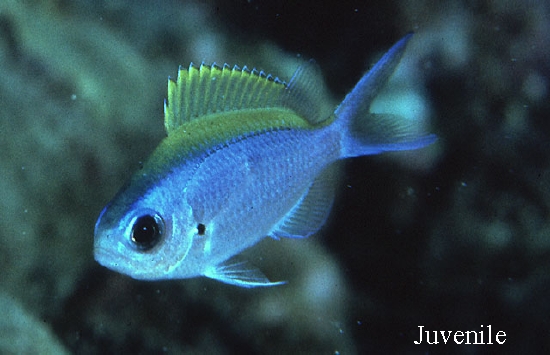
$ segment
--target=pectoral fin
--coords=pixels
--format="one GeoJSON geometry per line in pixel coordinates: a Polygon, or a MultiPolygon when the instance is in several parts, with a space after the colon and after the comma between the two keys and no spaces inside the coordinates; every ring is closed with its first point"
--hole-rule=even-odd
{"type": "Polygon", "coordinates": [[[204,274],[204,276],[217,280],[224,283],[247,288],[273,286],[285,284],[286,281],[272,282],[257,268],[249,264],[245,261],[241,261],[234,258],[231,259],[221,264],[208,268],[204,274]]]}

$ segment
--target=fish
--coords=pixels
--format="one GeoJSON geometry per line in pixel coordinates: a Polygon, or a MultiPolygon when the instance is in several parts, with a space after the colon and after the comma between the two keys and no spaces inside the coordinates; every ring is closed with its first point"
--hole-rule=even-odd
{"type": "Polygon", "coordinates": [[[168,77],[168,93],[164,103],[164,122],[166,135],[148,159],[100,213],[94,232],[94,255],[97,262],[105,267],[139,280],[184,279],[203,276],[228,284],[247,288],[280,285],[286,281],[270,281],[262,271],[242,258],[239,254],[264,238],[305,238],[319,231],[329,216],[337,186],[338,160],[384,152],[418,149],[433,143],[437,137],[418,129],[418,124],[396,114],[369,112],[370,105],[400,62],[412,34],[408,34],[396,43],[359,81],[339,105],[331,105],[318,65],[311,60],[300,66],[288,82],[258,70],[235,66],[210,64],[180,66],[176,80],[168,77]]]}

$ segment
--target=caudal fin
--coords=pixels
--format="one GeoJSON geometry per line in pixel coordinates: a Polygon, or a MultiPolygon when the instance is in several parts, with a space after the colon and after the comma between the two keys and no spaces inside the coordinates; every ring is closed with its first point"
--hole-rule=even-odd
{"type": "Polygon", "coordinates": [[[412,32],[397,42],[376,64],[371,70],[364,75],[335,111],[336,123],[343,134],[342,143],[342,157],[349,157],[380,153],[384,151],[410,150],[420,148],[432,143],[436,140],[436,136],[419,131],[418,123],[397,114],[377,113],[370,113],[369,109],[373,100],[386,83],[401,60],[407,44],[412,36],[412,32]]]}

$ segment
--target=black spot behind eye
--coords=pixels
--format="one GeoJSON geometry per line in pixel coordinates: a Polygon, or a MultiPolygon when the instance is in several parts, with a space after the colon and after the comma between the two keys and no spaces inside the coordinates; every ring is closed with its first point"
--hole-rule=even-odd
{"type": "Polygon", "coordinates": [[[199,223],[197,227],[197,230],[199,235],[203,235],[205,234],[206,226],[204,224],[200,223],[199,223]]]}
{"type": "Polygon", "coordinates": [[[145,251],[152,249],[161,239],[164,231],[164,223],[162,219],[159,215],[144,215],[135,219],[131,233],[131,240],[136,247],[140,250],[145,251]]]}

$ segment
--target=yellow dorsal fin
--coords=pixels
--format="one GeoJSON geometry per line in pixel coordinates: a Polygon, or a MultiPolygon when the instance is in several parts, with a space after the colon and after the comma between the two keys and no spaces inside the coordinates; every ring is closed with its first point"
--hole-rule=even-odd
{"type": "Polygon", "coordinates": [[[230,68],[226,63],[221,67],[215,64],[195,66],[192,62],[187,69],[180,66],[177,80],[168,79],[168,96],[164,106],[165,116],[165,127],[168,134],[185,123],[209,114],[246,109],[254,109],[284,106],[286,83],[277,78],[255,69],[249,70],[246,66],[241,69],[237,66],[230,68]]]}

